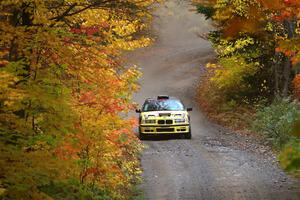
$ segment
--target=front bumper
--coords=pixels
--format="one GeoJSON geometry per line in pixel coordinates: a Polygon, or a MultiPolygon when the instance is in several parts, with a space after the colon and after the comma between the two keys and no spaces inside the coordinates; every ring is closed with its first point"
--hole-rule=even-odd
{"type": "Polygon", "coordinates": [[[186,133],[190,132],[189,128],[190,130],[189,124],[180,124],[176,125],[165,126],[151,125],[140,125],[139,128],[140,133],[145,134],[173,134],[186,133]]]}

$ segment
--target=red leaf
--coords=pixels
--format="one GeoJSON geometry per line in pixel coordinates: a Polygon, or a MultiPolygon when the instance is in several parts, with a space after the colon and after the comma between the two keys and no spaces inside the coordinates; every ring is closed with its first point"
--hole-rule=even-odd
{"type": "Polygon", "coordinates": [[[79,100],[81,103],[91,105],[96,103],[96,97],[92,91],[88,91],[81,95],[80,100],[79,100]]]}

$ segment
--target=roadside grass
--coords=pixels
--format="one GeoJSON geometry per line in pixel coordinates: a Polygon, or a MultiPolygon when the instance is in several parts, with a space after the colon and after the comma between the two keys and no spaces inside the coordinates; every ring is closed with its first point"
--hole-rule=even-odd
{"type": "Polygon", "coordinates": [[[280,162],[281,167],[288,172],[299,178],[300,178],[300,103],[298,100],[286,99],[281,99],[273,101],[272,103],[264,101],[255,104],[253,103],[243,103],[232,100],[226,100],[223,93],[217,89],[215,87],[210,80],[211,75],[209,72],[203,76],[199,85],[197,93],[197,100],[202,110],[208,119],[233,131],[246,135],[250,135],[261,138],[265,141],[264,144],[269,144],[277,155],[280,162]]]}
{"type": "Polygon", "coordinates": [[[300,121],[300,104],[297,100],[287,99],[282,99],[278,100],[275,100],[272,104],[262,107],[258,109],[254,120],[251,126],[251,129],[262,134],[276,149],[280,150],[284,148],[286,144],[292,141],[297,141],[297,135],[292,134],[294,128],[294,124],[298,121],[300,121]]]}
{"type": "Polygon", "coordinates": [[[144,191],[137,185],[135,186],[134,187],[132,191],[132,194],[130,200],[143,200],[145,199],[144,195],[144,191]]]}
{"type": "Polygon", "coordinates": [[[284,99],[276,100],[271,104],[261,108],[257,112],[255,119],[252,124],[252,129],[260,133],[264,136],[265,140],[268,140],[273,147],[278,151],[279,155],[279,160],[281,165],[285,170],[294,174],[300,178],[300,131],[299,127],[300,121],[300,103],[298,100],[294,100],[287,98],[289,99],[284,99]]]}

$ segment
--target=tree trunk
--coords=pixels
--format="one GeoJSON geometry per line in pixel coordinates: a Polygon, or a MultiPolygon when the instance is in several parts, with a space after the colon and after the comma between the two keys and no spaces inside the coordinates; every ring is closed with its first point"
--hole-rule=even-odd
{"type": "Polygon", "coordinates": [[[290,83],[291,79],[290,81],[291,66],[291,62],[289,58],[285,58],[283,69],[283,75],[282,73],[283,78],[282,87],[282,97],[287,97],[289,94],[289,87],[290,83]]]}
{"type": "Polygon", "coordinates": [[[273,66],[274,80],[274,96],[276,99],[280,97],[280,87],[279,89],[280,81],[280,66],[281,68],[280,61],[280,54],[275,52],[275,62],[273,62],[273,66]]]}
{"type": "MultiPolygon", "coordinates": [[[[282,80],[280,84],[281,84],[281,95],[279,96],[286,97],[289,95],[289,88],[291,80],[292,80],[291,77],[292,70],[290,69],[292,68],[290,58],[286,57],[282,60],[282,68],[283,66],[282,73],[282,80]]],[[[283,24],[288,38],[294,38],[296,33],[295,32],[297,26],[297,22],[296,19],[293,19],[289,20],[284,20],[283,24]]],[[[278,71],[277,74],[278,76],[278,71]]]]}

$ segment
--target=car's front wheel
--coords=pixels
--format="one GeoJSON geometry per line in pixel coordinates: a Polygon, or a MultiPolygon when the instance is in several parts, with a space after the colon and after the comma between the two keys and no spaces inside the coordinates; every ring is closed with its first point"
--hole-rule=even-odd
{"type": "Polygon", "coordinates": [[[185,135],[185,139],[191,139],[192,137],[191,125],[190,127],[189,125],[189,132],[187,133],[185,133],[184,137],[185,135]]]}
{"type": "Polygon", "coordinates": [[[139,139],[141,140],[145,140],[146,138],[145,134],[141,133],[139,133],[139,139]]]}
{"type": "Polygon", "coordinates": [[[138,132],[139,134],[139,139],[141,140],[145,140],[146,136],[145,134],[141,133],[140,129],[140,127],[138,132]]]}

